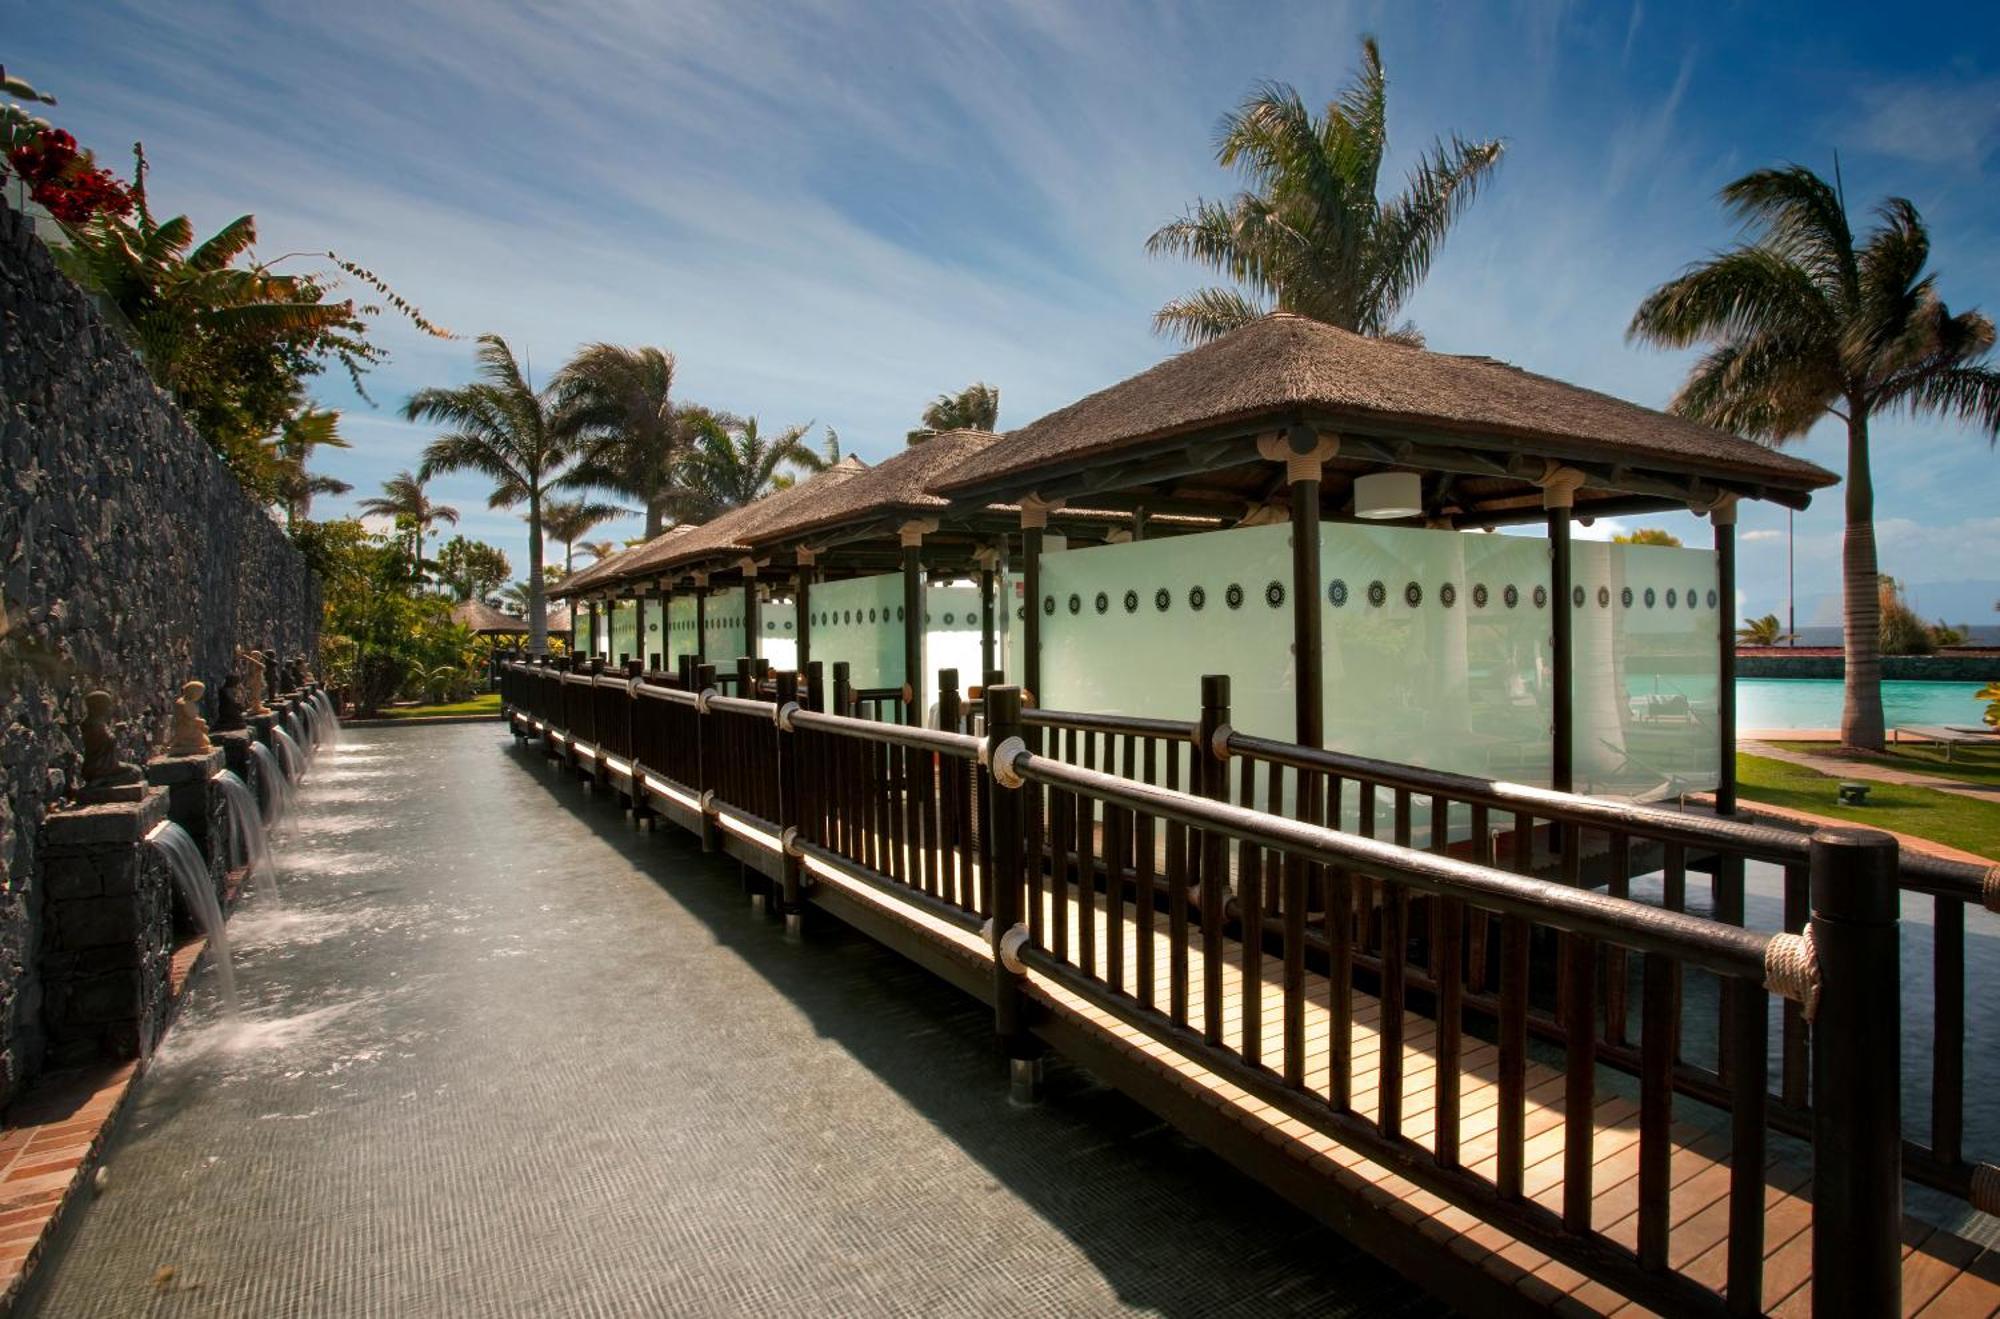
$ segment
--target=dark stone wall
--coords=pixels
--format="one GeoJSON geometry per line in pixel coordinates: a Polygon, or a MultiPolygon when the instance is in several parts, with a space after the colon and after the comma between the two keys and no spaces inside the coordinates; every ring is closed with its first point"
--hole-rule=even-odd
{"type": "MultiPolygon", "coordinates": [[[[1988,650],[1963,653],[1946,652],[1927,656],[1885,656],[1881,661],[1884,679],[1897,680],[1984,683],[2000,680],[2000,656],[1988,650]]],[[[1812,679],[1840,679],[1844,677],[1844,657],[1838,653],[1788,656],[1769,651],[1738,655],[1737,676],[1747,678],[1812,679]]]]}
{"type": "Polygon", "coordinates": [[[44,897],[35,872],[40,823],[73,782],[80,763],[82,693],[100,685],[116,695],[125,759],[142,764],[164,739],[178,686],[192,676],[208,682],[211,704],[236,646],[275,648],[285,655],[315,652],[320,610],[318,584],[276,521],[246,494],[80,290],[64,277],[22,216],[0,204],[0,996],[0,1102],[11,1096],[41,1063],[41,989],[34,968],[44,897]]]}

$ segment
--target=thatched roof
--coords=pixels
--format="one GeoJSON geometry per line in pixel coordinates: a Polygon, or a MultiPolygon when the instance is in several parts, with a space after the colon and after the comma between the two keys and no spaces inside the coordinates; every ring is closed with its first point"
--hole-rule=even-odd
{"type": "MultiPolygon", "coordinates": [[[[527,635],[531,629],[527,619],[505,613],[481,601],[469,600],[453,606],[451,613],[452,620],[480,635],[527,635]]],[[[565,633],[570,630],[569,611],[564,608],[552,608],[548,611],[547,630],[553,633],[565,633]]]]}
{"type": "Polygon", "coordinates": [[[451,610],[451,621],[481,635],[499,635],[524,633],[528,631],[527,620],[506,614],[482,601],[468,600],[454,605],[451,610]]]}
{"type": "Polygon", "coordinates": [[[972,430],[944,431],[836,484],[815,482],[796,488],[800,497],[777,507],[774,497],[761,502],[768,510],[747,533],[751,543],[768,544],[829,526],[890,518],[905,514],[920,516],[948,507],[951,501],[931,491],[969,458],[1001,439],[997,434],[972,430]]]}
{"type": "Polygon", "coordinates": [[[666,574],[679,565],[747,552],[767,538],[763,533],[766,526],[784,517],[790,508],[816,504],[872,470],[860,459],[850,454],[828,468],[784,489],[775,491],[752,503],[723,513],[706,524],[686,528],[686,536],[665,535],[638,548],[635,556],[618,564],[613,578],[626,578],[666,574]]]}
{"type": "Polygon", "coordinates": [[[1185,353],[1009,433],[1005,443],[985,448],[946,474],[935,488],[942,493],[995,493],[1044,469],[1104,457],[1191,432],[1210,432],[1232,423],[1300,417],[1338,432],[1474,441],[1527,455],[1599,460],[1686,475],[1731,479],[1800,493],[1835,483],[1837,476],[1813,464],[1711,428],[1486,358],[1437,353],[1351,333],[1281,312],[1185,353]]]}

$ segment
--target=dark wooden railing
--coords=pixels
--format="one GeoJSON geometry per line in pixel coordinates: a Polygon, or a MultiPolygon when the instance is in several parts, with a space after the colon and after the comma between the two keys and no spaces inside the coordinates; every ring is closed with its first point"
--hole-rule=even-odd
{"type": "MultiPolygon", "coordinates": [[[[1963,904],[1991,899],[1991,881],[1966,869],[1904,857],[1885,835],[1800,833],[1661,808],[1628,805],[1366,760],[1232,732],[1226,680],[1207,680],[1195,723],[1020,709],[1017,689],[991,686],[970,702],[941,674],[938,731],[820,711],[816,683],[776,674],[770,701],[720,695],[705,674],[696,692],[510,664],[501,682],[508,716],[607,753],[622,701],[630,755],[712,815],[752,825],[783,855],[783,905],[797,910],[803,860],[834,867],[927,914],[991,938],[996,1026],[1016,1058],[1029,1054],[1022,968],[1205,1064],[1255,1097],[1585,1270],[1671,1309],[1760,1309],[1768,1139],[1776,1132],[1812,1145],[1815,1256],[1859,1311],[1897,1285],[1902,1173],[1968,1195],[1975,1172],[1956,1143],[1963,1102],[1963,904]],[[1668,1259],[1672,1131],[1677,1093],[1727,1110],[1727,1301],[1668,1259]],[[1931,1145],[1897,1146],[1901,990],[1896,944],[1897,884],[1939,902],[1939,979],[1931,1145]],[[1592,1230],[1594,1132],[1602,1064],[1640,1079],[1636,1232],[1631,1247],[1592,1230]],[[1527,1127],[1530,1040],[1538,1035],[1561,1048],[1562,1159],[1543,1163],[1527,1127]],[[1406,1123],[1402,1045],[1409,1011],[1435,1023],[1433,1107],[1406,1123]],[[1497,1055],[1495,1120],[1461,1141],[1461,1062],[1487,1036],[1497,1055]],[[1786,932],[1743,929],[1743,866],[1756,861],[1784,869],[1786,932]],[[1359,994],[1374,995],[1381,1050],[1365,1069],[1349,1054],[1359,994]],[[1784,992],[1778,1088],[1773,1094],[1764,1049],[1775,988],[1784,992]],[[1689,872],[1711,876],[1715,913],[1685,911],[1689,872]],[[1713,1057],[1691,1061],[1684,1041],[1713,1032],[1713,1057]],[[1634,895],[1632,878],[1662,871],[1661,895],[1634,895]],[[1233,1029],[1223,1003],[1231,978],[1242,1007],[1233,1029]],[[1801,962],[1810,927],[1818,970],[1801,962]]],[[[839,666],[828,694],[836,712],[861,707],[839,666]]]]}

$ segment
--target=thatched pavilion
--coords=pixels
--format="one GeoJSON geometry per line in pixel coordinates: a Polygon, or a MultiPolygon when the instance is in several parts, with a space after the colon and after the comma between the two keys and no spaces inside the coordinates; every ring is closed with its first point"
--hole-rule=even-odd
{"type": "MultiPolygon", "coordinates": [[[[1117,703],[1128,713],[1187,707],[1190,671],[1237,674],[1239,719],[1262,719],[1266,735],[1570,788],[1715,782],[1726,809],[1732,801],[1733,623],[1735,503],[1747,497],[1799,508],[1836,477],[1822,468],[1725,433],[1486,358],[1429,352],[1279,313],[1007,433],[949,432],[871,467],[846,464],[700,527],[682,528],[572,576],[556,592],[598,610],[614,600],[643,615],[649,600],[703,621],[726,592],[728,627],[685,627],[644,659],[667,668],[681,652],[726,661],[766,646],[765,599],[789,601],[796,640],[786,660],[847,658],[813,642],[829,618],[812,600],[850,578],[897,585],[904,718],[920,719],[937,676],[925,667],[925,581],[977,582],[981,674],[1002,669],[1054,709],[1117,703]],[[1711,551],[1571,543],[1574,523],[1680,508],[1709,516],[1711,551]],[[1460,535],[1528,523],[1546,537],[1460,535]]],[[[888,622],[891,596],[872,606],[888,622]]]]}

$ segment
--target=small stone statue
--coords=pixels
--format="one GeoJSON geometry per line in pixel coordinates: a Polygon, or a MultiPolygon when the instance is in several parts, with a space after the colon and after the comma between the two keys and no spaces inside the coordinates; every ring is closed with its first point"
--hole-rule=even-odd
{"type": "Polygon", "coordinates": [[[244,664],[244,687],[245,714],[252,716],[268,715],[270,711],[264,702],[265,686],[265,671],[263,658],[260,653],[239,648],[236,655],[244,664]]]}
{"type": "Polygon", "coordinates": [[[270,694],[282,696],[289,693],[289,687],[279,686],[284,682],[285,676],[280,665],[278,653],[275,649],[266,649],[260,652],[264,665],[264,673],[270,694]]]}
{"type": "Polygon", "coordinates": [[[175,756],[200,755],[213,750],[207,735],[208,725],[199,712],[199,706],[206,689],[205,684],[198,680],[191,680],[185,683],[174,707],[171,738],[166,753],[175,756]]]}
{"type": "Polygon", "coordinates": [[[218,692],[218,711],[216,719],[210,725],[212,731],[219,732],[239,731],[247,726],[243,701],[242,680],[238,674],[231,672],[224,677],[218,692]]]}
{"type": "Polygon", "coordinates": [[[82,773],[86,792],[141,783],[143,775],[136,765],[118,759],[118,746],[111,719],[114,699],[108,691],[94,690],[85,695],[85,717],[81,730],[83,749],[82,773]]]}
{"type": "Polygon", "coordinates": [[[296,656],[284,663],[283,670],[286,691],[300,691],[305,687],[304,660],[303,656],[296,656]]]}

